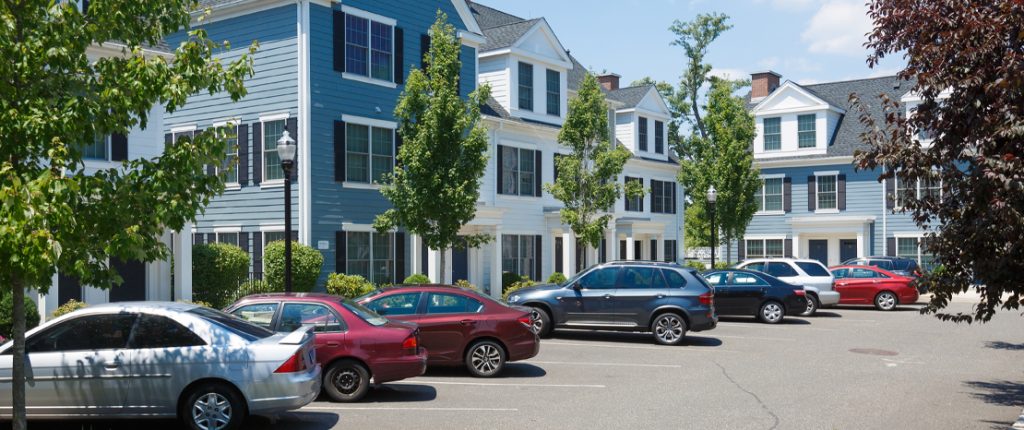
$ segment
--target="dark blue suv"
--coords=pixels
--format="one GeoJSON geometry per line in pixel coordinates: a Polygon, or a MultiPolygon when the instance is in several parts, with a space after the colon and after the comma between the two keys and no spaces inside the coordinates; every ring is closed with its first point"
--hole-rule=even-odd
{"type": "Polygon", "coordinates": [[[533,307],[533,329],[542,337],[556,328],[575,328],[632,331],[651,331],[659,344],[676,345],[681,343],[687,330],[700,331],[713,329],[717,323],[713,302],[713,289],[696,271],[676,264],[638,261],[621,261],[596,265],[578,274],[560,285],[546,284],[515,291],[508,298],[509,304],[533,307]]]}

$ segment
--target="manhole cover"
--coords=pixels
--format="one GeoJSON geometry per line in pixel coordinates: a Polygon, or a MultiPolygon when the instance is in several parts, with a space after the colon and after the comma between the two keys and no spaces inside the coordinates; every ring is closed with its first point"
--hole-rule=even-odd
{"type": "Polygon", "coordinates": [[[848,350],[854,353],[871,355],[886,356],[895,356],[899,353],[895,351],[884,350],[880,349],[864,348],[856,348],[848,350]]]}

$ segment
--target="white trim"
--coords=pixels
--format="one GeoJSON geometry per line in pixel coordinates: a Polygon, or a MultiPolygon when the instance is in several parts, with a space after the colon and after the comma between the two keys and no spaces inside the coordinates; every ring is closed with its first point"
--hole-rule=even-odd
{"type": "Polygon", "coordinates": [[[831,216],[813,216],[795,217],[791,218],[786,222],[792,225],[821,225],[825,224],[844,225],[853,225],[870,223],[875,221],[876,217],[872,215],[865,216],[861,215],[835,215],[831,216]]]}
{"type": "Polygon", "coordinates": [[[225,226],[214,226],[213,233],[241,233],[241,225],[227,225],[225,226]]]}
{"type": "Polygon", "coordinates": [[[785,215],[786,213],[784,210],[782,211],[763,211],[755,212],[754,215],[757,216],[776,216],[785,215]]]}
{"type": "Polygon", "coordinates": [[[348,181],[342,182],[342,187],[351,189],[374,190],[379,190],[381,187],[381,185],[377,183],[368,183],[348,181]]]}
{"type": "Polygon", "coordinates": [[[268,232],[283,232],[285,228],[284,224],[268,224],[264,225],[260,225],[259,231],[263,233],[268,232]]]}
{"type": "Polygon", "coordinates": [[[366,232],[373,233],[377,231],[372,224],[365,224],[346,222],[342,222],[342,231],[346,232],[366,232]]]}
{"type": "Polygon", "coordinates": [[[258,117],[258,122],[268,122],[282,120],[287,120],[290,116],[290,112],[279,112],[277,113],[260,114],[258,117]]]}
{"type": "MultiPolygon", "coordinates": [[[[346,79],[380,86],[395,89],[393,88],[397,88],[397,84],[393,82],[369,77],[352,73],[346,72],[342,72],[342,78],[346,79]]],[[[391,56],[394,56],[393,52],[391,56]]]]}
{"type": "Polygon", "coordinates": [[[181,125],[170,128],[170,132],[172,135],[174,134],[186,132],[194,132],[197,128],[196,124],[189,125],[181,125]]]}
{"type": "MultiPolygon", "coordinates": [[[[853,156],[835,156],[833,157],[826,157],[804,158],[780,160],[775,160],[755,159],[754,163],[754,167],[760,169],[768,168],[791,167],[803,167],[822,166],[840,164],[853,164],[853,156]]],[[[799,155],[808,155],[811,153],[803,152],[799,155]]],[[[784,154],[788,156],[794,154],[784,154]]],[[[770,153],[775,153],[775,150],[770,153]]]]}
{"type": "Polygon", "coordinates": [[[213,127],[222,127],[227,126],[231,124],[237,127],[237,126],[241,125],[241,119],[238,117],[233,117],[214,122],[212,124],[213,127]]]}
{"type": "Polygon", "coordinates": [[[754,234],[752,235],[745,235],[743,239],[746,240],[777,240],[781,239],[784,240],[788,238],[785,234],[754,234]]]}
{"type": "Polygon", "coordinates": [[[761,180],[761,203],[763,208],[766,195],[766,186],[764,182],[767,179],[782,179],[782,190],[781,194],[782,198],[782,205],[783,209],[779,210],[761,211],[756,211],[753,215],[760,216],[764,215],[769,216],[786,215],[785,206],[786,197],[785,186],[785,182],[786,174],[782,173],[776,174],[761,174],[759,179],[761,180]]]}
{"type": "Polygon", "coordinates": [[[776,179],[780,178],[784,179],[787,175],[784,173],[779,173],[777,174],[761,174],[760,177],[762,179],[776,179]]]}
{"type": "Polygon", "coordinates": [[[452,0],[453,5],[460,18],[467,29],[472,32],[478,34],[482,34],[482,31],[472,14],[465,0],[452,0]]]}
{"type": "Polygon", "coordinates": [[[477,48],[486,42],[486,38],[479,34],[467,31],[459,30],[457,33],[457,37],[461,40],[462,44],[470,47],[477,48]]]}
{"type": "Polygon", "coordinates": [[[342,12],[363,18],[371,20],[394,27],[397,26],[397,21],[393,18],[388,17],[346,5],[342,5],[341,8],[342,12]]]}
{"type": "MultiPolygon", "coordinates": [[[[823,147],[815,147],[813,148],[804,148],[797,150],[790,150],[786,151],[782,150],[769,150],[755,153],[755,162],[766,159],[786,157],[792,157],[816,155],[823,155],[827,153],[827,148],[823,147]]],[[[762,149],[763,147],[763,139],[762,142],[762,149]]]]}
{"type": "Polygon", "coordinates": [[[841,210],[837,209],[816,209],[814,213],[817,214],[839,214],[841,210]]]}
{"type": "Polygon", "coordinates": [[[918,239],[926,237],[926,232],[917,231],[919,232],[894,232],[893,237],[897,239],[904,238],[916,238],[918,239]]]}
{"type": "Polygon", "coordinates": [[[298,242],[308,246],[313,245],[311,235],[312,213],[311,209],[312,195],[312,181],[311,174],[312,168],[311,129],[312,125],[310,103],[311,91],[310,68],[310,8],[308,0],[301,0],[299,6],[297,25],[298,41],[298,116],[297,126],[299,133],[295,138],[299,144],[297,162],[301,175],[298,186],[298,242]]]}
{"type": "Polygon", "coordinates": [[[830,170],[828,171],[816,171],[813,173],[815,177],[824,176],[838,176],[841,172],[837,170],[830,170]]]}
{"type": "Polygon", "coordinates": [[[262,189],[284,188],[284,179],[277,179],[275,180],[265,181],[261,181],[260,186],[261,190],[262,189]]]}
{"type": "Polygon", "coordinates": [[[814,107],[804,107],[779,110],[765,111],[773,114],[778,113],[789,113],[800,112],[808,110],[818,110],[825,109],[834,111],[843,114],[847,113],[844,109],[831,105],[826,101],[808,91],[801,86],[792,82],[788,80],[766,97],[765,97],[750,111],[756,115],[762,112],[762,107],[768,104],[768,102],[776,98],[786,90],[791,89],[817,102],[817,105],[811,105],[814,107]]]}
{"type": "MultiPolygon", "coordinates": [[[[212,123],[212,127],[223,127],[234,126],[236,137],[236,146],[238,143],[238,129],[241,123],[240,118],[234,117],[221,121],[212,123]]],[[[231,191],[240,190],[241,186],[237,179],[240,172],[236,171],[236,181],[232,182],[225,182],[225,191],[231,191]]],[[[236,165],[241,153],[237,147],[234,154],[236,158],[236,165]]],[[[214,166],[216,174],[220,174],[221,168],[220,166],[214,166]]]]}
{"type": "Polygon", "coordinates": [[[364,117],[344,114],[341,115],[341,120],[347,124],[349,123],[369,126],[381,128],[386,128],[396,130],[398,127],[397,122],[364,117]]]}

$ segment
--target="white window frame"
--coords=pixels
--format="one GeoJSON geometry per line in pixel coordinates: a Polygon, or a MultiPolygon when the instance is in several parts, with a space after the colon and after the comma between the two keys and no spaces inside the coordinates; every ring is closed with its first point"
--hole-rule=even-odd
{"type": "Polygon", "coordinates": [[[839,197],[838,187],[839,189],[838,177],[840,173],[837,169],[832,171],[820,171],[814,172],[815,180],[815,213],[834,214],[840,213],[838,196],[839,197]],[[831,193],[835,195],[835,208],[821,208],[821,186],[823,177],[833,177],[835,182],[835,190],[831,193]]]}
{"type": "Polygon", "coordinates": [[[287,128],[287,119],[289,119],[289,113],[278,113],[259,116],[259,119],[261,131],[260,135],[261,141],[257,143],[259,146],[261,154],[261,164],[259,167],[261,170],[261,188],[283,187],[284,182],[284,178],[269,180],[267,178],[267,166],[266,149],[264,143],[267,135],[266,134],[265,124],[269,122],[284,121],[287,128]]]}
{"type": "Polygon", "coordinates": [[[746,236],[744,239],[744,250],[745,254],[744,259],[762,258],[783,258],[785,255],[785,243],[786,237],[782,235],[768,236],[746,236]],[[780,255],[773,255],[769,256],[767,252],[767,241],[781,241],[782,247],[782,251],[780,255]],[[760,255],[751,255],[749,252],[749,242],[761,242],[762,252],[760,255]]]}
{"type": "Polygon", "coordinates": [[[762,137],[761,141],[762,145],[762,152],[778,152],[782,151],[783,147],[782,140],[782,116],[770,116],[761,118],[762,126],[762,137]],[[767,130],[766,123],[769,120],[778,120],[779,124],[779,129],[778,133],[772,133],[772,135],[779,135],[779,143],[778,148],[768,149],[766,143],[767,139],[766,138],[768,134],[766,130],[767,130]]]}
{"type": "Polygon", "coordinates": [[[84,152],[83,153],[83,161],[87,162],[104,163],[111,162],[111,135],[103,135],[104,154],[104,158],[97,158],[85,157],[84,152]]]}
{"type": "MultiPolygon", "coordinates": [[[[374,259],[374,236],[381,234],[389,235],[390,247],[390,263],[391,277],[394,278],[397,273],[397,239],[394,231],[390,231],[383,233],[378,232],[370,226],[361,226],[364,228],[351,228],[348,225],[344,231],[345,237],[345,245],[347,248],[349,241],[349,234],[354,233],[365,233],[369,235],[369,245],[370,249],[369,260],[369,277],[367,280],[375,285],[388,284],[394,282],[401,282],[401,280],[391,279],[375,281],[374,276],[373,266],[376,261],[381,261],[374,259]]],[[[346,248],[345,253],[345,272],[348,273],[348,265],[350,260],[350,256],[346,248]]]]}
{"type": "Polygon", "coordinates": [[[347,161],[347,134],[349,125],[356,125],[368,127],[368,166],[369,182],[349,181],[347,178],[347,165],[346,168],[346,177],[342,184],[344,188],[360,189],[379,190],[381,185],[373,181],[372,177],[373,175],[373,128],[391,129],[392,135],[392,144],[391,171],[393,172],[396,165],[397,153],[397,122],[347,115],[342,115],[342,120],[345,124],[346,142],[346,163],[347,161]]]}
{"type": "Polygon", "coordinates": [[[925,237],[925,233],[921,232],[913,232],[911,233],[894,233],[895,243],[894,242],[895,249],[892,251],[893,255],[899,257],[899,244],[900,240],[912,239],[916,241],[916,257],[915,259],[919,266],[923,268],[923,258],[924,254],[922,248],[922,242],[925,237]]]}
{"type": "Polygon", "coordinates": [[[237,247],[242,240],[241,233],[241,226],[224,226],[222,227],[215,227],[214,229],[215,239],[216,243],[221,243],[221,235],[234,234],[237,240],[235,244],[237,247]]]}
{"type": "Polygon", "coordinates": [[[398,21],[392,18],[359,9],[346,5],[342,5],[341,9],[343,13],[368,20],[367,29],[368,46],[367,49],[367,75],[365,76],[348,72],[343,72],[341,76],[345,79],[396,89],[398,85],[395,81],[394,65],[396,60],[395,43],[395,28],[397,27],[398,21]],[[371,61],[372,55],[372,22],[390,26],[392,28],[391,49],[391,58],[390,63],[391,77],[390,81],[371,77],[372,73],[371,69],[372,65],[371,61]]]}
{"type": "MultiPolygon", "coordinates": [[[[898,210],[904,207],[899,185],[901,181],[896,174],[893,178],[894,182],[894,209],[898,210]]],[[[922,198],[922,178],[918,178],[914,181],[915,183],[913,189],[914,196],[918,199],[922,198]]],[[[940,176],[938,179],[938,189],[940,202],[944,199],[943,184],[943,180],[940,176]]]]}
{"type": "Polygon", "coordinates": [[[817,124],[817,113],[798,113],[796,117],[797,134],[796,143],[797,150],[804,150],[813,149],[818,147],[817,124]],[[800,131],[800,117],[813,117],[812,125],[813,123],[814,127],[811,131],[800,131]],[[810,146],[801,146],[800,139],[801,133],[811,133],[812,131],[814,135],[814,144],[810,146]]]}
{"type": "MultiPolygon", "coordinates": [[[[528,194],[524,194],[522,188],[520,179],[522,171],[521,165],[522,163],[522,151],[531,151],[532,160],[536,159],[535,152],[542,152],[539,147],[529,148],[513,145],[504,144],[496,145],[496,150],[500,151],[506,148],[517,150],[517,164],[515,168],[515,174],[516,194],[504,193],[503,190],[498,190],[498,195],[505,198],[517,198],[534,199],[543,196],[543,188],[540,195],[535,195],[536,187],[536,183],[542,180],[542,171],[538,167],[535,162],[533,168],[534,182],[528,194]]],[[[502,175],[503,166],[497,164],[497,156],[495,159],[497,169],[496,174],[502,175]]]]}
{"type": "Polygon", "coordinates": [[[760,176],[761,183],[760,188],[761,204],[761,208],[766,208],[766,188],[765,179],[782,179],[782,190],[781,194],[782,200],[782,206],[780,210],[760,210],[754,213],[757,215],[785,215],[785,201],[786,197],[785,192],[785,174],[766,174],[760,176]]]}
{"type": "MultiPolygon", "coordinates": [[[[241,188],[238,179],[241,172],[237,170],[240,168],[240,152],[238,147],[240,139],[238,135],[239,127],[242,121],[238,117],[212,123],[214,127],[234,126],[235,132],[236,147],[234,153],[236,164],[236,172],[235,181],[231,182],[225,182],[225,190],[236,190],[241,188]]],[[[222,170],[221,166],[215,166],[215,170],[216,174],[220,175],[222,170]]]]}

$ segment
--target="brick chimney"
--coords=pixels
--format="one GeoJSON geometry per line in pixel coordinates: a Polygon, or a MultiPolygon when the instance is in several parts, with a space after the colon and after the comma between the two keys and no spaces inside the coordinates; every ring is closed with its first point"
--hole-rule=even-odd
{"type": "Polygon", "coordinates": [[[751,101],[756,102],[771,94],[775,89],[779,87],[781,75],[769,70],[770,71],[756,72],[751,74],[751,82],[752,86],[751,91],[751,101]]]}
{"type": "Polygon", "coordinates": [[[619,85],[621,76],[617,74],[613,73],[605,73],[597,76],[597,80],[605,90],[610,91],[619,89],[619,85]]]}

